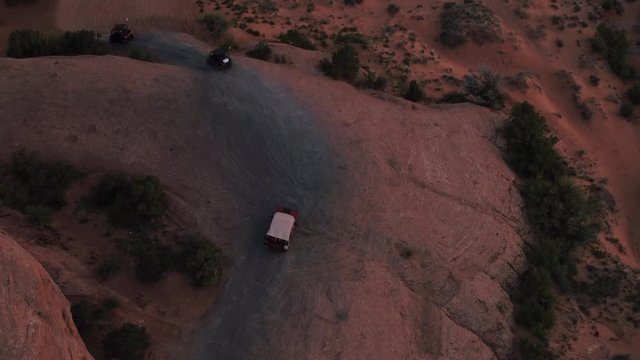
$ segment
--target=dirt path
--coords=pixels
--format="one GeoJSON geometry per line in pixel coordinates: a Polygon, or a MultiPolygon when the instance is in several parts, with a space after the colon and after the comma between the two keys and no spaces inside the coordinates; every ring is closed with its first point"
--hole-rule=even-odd
{"type": "MultiPolygon", "coordinates": [[[[181,71],[186,83],[169,83],[163,77],[164,72],[154,68],[154,83],[141,82],[136,76],[147,64],[112,58],[114,73],[121,63],[126,65],[131,78],[124,88],[109,88],[110,75],[96,72],[91,57],[84,58],[75,75],[62,57],[54,62],[54,76],[46,76],[55,90],[43,90],[64,93],[71,89],[61,88],[56,78],[69,76],[90,77],[97,90],[80,91],[82,98],[75,97],[75,104],[97,103],[89,113],[78,114],[84,106],[42,103],[37,110],[27,104],[44,95],[31,89],[30,81],[39,81],[37,72],[27,76],[17,103],[9,96],[2,99],[15,104],[0,112],[0,117],[8,120],[1,125],[2,144],[26,144],[35,150],[72,159],[92,157],[91,164],[102,164],[109,158],[119,167],[156,174],[192,208],[199,224],[215,241],[230,243],[227,253],[234,263],[217,304],[201,321],[193,335],[193,357],[200,359],[242,359],[252,357],[246,353],[266,332],[266,303],[296,294],[284,294],[289,284],[280,274],[299,270],[310,253],[316,256],[321,254],[318,239],[306,224],[328,224],[325,201],[332,193],[336,170],[332,152],[309,112],[285,91],[272,83],[265,82],[254,70],[236,63],[231,70],[222,73],[207,67],[204,62],[209,49],[187,36],[170,33],[140,35],[132,45],[146,48],[164,63],[182,65],[178,68],[161,65],[167,73],[181,71]],[[298,208],[302,216],[290,256],[269,252],[261,246],[264,233],[274,209],[279,206],[298,208]],[[22,114],[28,114],[29,128],[38,130],[25,132],[22,114]],[[43,115],[51,111],[63,111],[65,115],[43,115]],[[51,118],[57,118],[55,126],[47,122],[51,118]],[[73,138],[76,143],[67,143],[67,138],[73,138]],[[300,246],[311,242],[315,246],[300,246]]],[[[7,153],[11,147],[3,146],[0,152],[7,153]]],[[[17,60],[7,60],[7,64],[18,64],[17,60]]],[[[47,59],[33,59],[45,63],[47,59]]]]}

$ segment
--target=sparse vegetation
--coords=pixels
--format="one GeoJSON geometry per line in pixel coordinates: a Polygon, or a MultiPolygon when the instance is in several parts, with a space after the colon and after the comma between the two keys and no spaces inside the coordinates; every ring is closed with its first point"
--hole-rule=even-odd
{"type": "Polygon", "coordinates": [[[602,7],[605,11],[614,10],[618,15],[623,14],[625,10],[623,5],[621,1],[619,0],[603,0],[602,3],[602,7]]]}
{"type": "Polygon", "coordinates": [[[326,59],[322,60],[320,64],[320,69],[327,75],[333,78],[348,81],[352,81],[357,77],[360,66],[359,65],[359,58],[357,50],[349,45],[345,45],[336,50],[332,55],[332,60],[330,61],[326,59]]]}
{"type": "Polygon", "coordinates": [[[640,82],[636,82],[627,92],[626,95],[627,99],[633,104],[636,105],[640,105],[640,82]]]}
{"type": "Polygon", "coordinates": [[[293,29],[279,35],[278,34],[278,39],[284,43],[297,47],[304,49],[310,50],[314,50],[317,48],[310,39],[303,33],[295,29],[293,29]]]}
{"type": "Polygon", "coordinates": [[[504,106],[504,97],[499,88],[500,76],[493,72],[487,69],[483,69],[477,74],[472,72],[464,76],[465,88],[471,95],[475,96],[480,100],[480,104],[495,109],[502,109],[504,106]]]}
{"type": "Polygon", "coordinates": [[[395,15],[399,12],[400,8],[398,5],[394,4],[389,4],[387,8],[387,11],[390,16],[394,16],[395,15]]]}
{"type": "Polygon", "coordinates": [[[181,248],[178,257],[178,268],[189,276],[194,287],[204,287],[216,283],[220,277],[221,271],[221,252],[212,242],[207,239],[192,235],[188,235],[179,244],[181,248]]]}
{"type": "Polygon", "coordinates": [[[102,342],[105,355],[108,359],[131,360],[143,360],[150,345],[150,338],[146,331],[146,327],[135,325],[130,323],[126,323],[120,327],[109,332],[104,338],[102,342]]]}
{"type": "Polygon", "coordinates": [[[634,79],[636,75],[635,69],[631,66],[627,64],[627,60],[630,44],[626,37],[624,30],[615,27],[606,23],[602,23],[598,25],[595,36],[591,41],[593,51],[602,54],[607,61],[612,71],[619,77],[624,80],[634,79]]]}
{"type": "Polygon", "coordinates": [[[137,278],[144,282],[156,282],[162,280],[165,273],[171,269],[173,265],[173,260],[174,256],[170,247],[163,245],[158,239],[143,232],[132,232],[127,242],[121,244],[121,250],[132,256],[136,259],[135,273],[137,278]]]}
{"type": "Polygon", "coordinates": [[[268,43],[263,41],[262,41],[255,45],[253,49],[247,52],[247,56],[261,60],[269,60],[270,57],[272,53],[272,51],[268,43]]]}
{"type": "Polygon", "coordinates": [[[221,38],[225,33],[228,29],[230,24],[222,15],[216,14],[205,14],[201,17],[201,21],[205,26],[209,33],[212,38],[217,39],[221,38]]]}
{"type": "Polygon", "coordinates": [[[156,58],[147,51],[143,50],[133,49],[129,54],[129,58],[136,60],[148,62],[156,62],[156,58]]]}
{"type": "Polygon", "coordinates": [[[444,4],[443,10],[440,16],[441,32],[438,39],[446,46],[451,47],[456,47],[465,44],[468,37],[477,44],[480,45],[487,43],[496,42],[501,40],[501,30],[499,22],[494,13],[488,8],[479,2],[472,0],[465,0],[461,3],[456,3],[448,2],[444,4]]]}
{"type": "Polygon", "coordinates": [[[424,100],[425,96],[424,92],[421,85],[415,80],[412,80],[409,84],[409,85],[403,96],[404,99],[414,102],[418,102],[424,100]]]}
{"type": "Polygon", "coordinates": [[[627,99],[624,99],[621,103],[620,108],[620,112],[619,110],[620,115],[626,118],[630,118],[633,116],[634,112],[634,107],[632,103],[627,99]]]}
{"type": "Polygon", "coordinates": [[[66,191],[73,181],[79,177],[80,173],[71,165],[63,161],[51,162],[46,162],[40,159],[36,153],[22,150],[13,153],[11,157],[10,178],[0,184],[0,204],[13,207],[27,214],[33,222],[44,224],[48,223],[53,212],[62,208],[66,203],[64,198],[66,191]]]}
{"type": "Polygon", "coordinates": [[[586,199],[582,191],[566,178],[568,172],[563,160],[553,147],[558,139],[548,134],[549,130],[543,117],[529,104],[525,102],[514,106],[509,120],[502,130],[506,143],[505,151],[508,163],[523,180],[520,191],[525,204],[525,211],[528,221],[537,237],[537,241],[526,253],[530,266],[522,277],[517,297],[519,301],[516,317],[517,323],[535,337],[525,336],[519,340],[519,351],[525,357],[531,359],[544,359],[547,353],[546,337],[549,330],[554,325],[552,279],[561,290],[570,289],[575,269],[571,254],[572,249],[576,246],[594,240],[600,229],[600,209],[592,202],[586,199]]]}
{"type": "Polygon", "coordinates": [[[15,30],[9,36],[7,50],[7,56],[15,58],[26,58],[43,56],[64,55],[69,56],[86,54],[99,55],[104,55],[108,53],[108,49],[105,43],[99,41],[95,32],[91,31],[83,30],[72,32],[66,32],[59,36],[46,35],[39,31],[27,30],[15,30]]]}
{"type": "Polygon", "coordinates": [[[116,226],[131,228],[136,228],[153,226],[158,219],[163,216],[168,206],[168,201],[158,178],[151,176],[133,178],[118,174],[108,174],[103,176],[93,188],[88,199],[88,204],[97,208],[105,210],[111,223],[116,226]]]}
{"type": "Polygon", "coordinates": [[[115,254],[111,254],[101,261],[96,268],[95,272],[98,279],[102,282],[106,281],[114,275],[118,273],[122,269],[121,258],[115,254]]]}
{"type": "Polygon", "coordinates": [[[76,303],[71,306],[71,312],[73,320],[81,336],[85,337],[95,328],[109,323],[113,316],[112,311],[118,306],[118,302],[113,299],[107,299],[99,306],[86,300],[82,300],[76,303]]]}
{"type": "Polygon", "coordinates": [[[446,94],[441,98],[440,102],[444,103],[448,103],[452,104],[469,102],[469,99],[468,99],[466,94],[458,92],[450,92],[446,94]]]}

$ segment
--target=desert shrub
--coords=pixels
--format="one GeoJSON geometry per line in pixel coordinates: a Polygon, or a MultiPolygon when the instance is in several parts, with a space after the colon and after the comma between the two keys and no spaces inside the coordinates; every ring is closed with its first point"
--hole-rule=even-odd
{"type": "Polygon", "coordinates": [[[71,312],[73,320],[79,332],[83,337],[90,333],[95,327],[110,322],[113,316],[112,312],[119,304],[113,299],[107,299],[99,306],[86,300],[82,300],[76,303],[71,306],[71,312]]]}
{"type": "Polygon", "coordinates": [[[580,284],[580,290],[591,298],[594,304],[601,304],[605,302],[607,298],[617,298],[620,292],[620,284],[624,276],[624,273],[620,271],[604,269],[599,269],[593,268],[593,271],[588,272],[588,281],[582,282],[580,284]]]}
{"type": "Polygon", "coordinates": [[[262,41],[255,45],[253,49],[247,52],[247,56],[258,59],[263,60],[268,60],[272,53],[272,51],[268,43],[263,41],[262,41]]]}
{"type": "Polygon", "coordinates": [[[504,106],[504,97],[499,88],[500,76],[487,69],[483,69],[479,74],[474,73],[470,73],[464,76],[465,88],[469,93],[479,98],[482,102],[481,104],[489,107],[493,109],[502,109],[504,106]]]}
{"type": "Polygon", "coordinates": [[[103,55],[109,53],[105,43],[98,40],[97,33],[86,30],[79,30],[81,31],[66,32],[58,38],[59,47],[60,51],[59,55],[80,55],[84,54],[103,55]]]}
{"type": "Polygon", "coordinates": [[[157,238],[148,236],[145,232],[132,232],[127,243],[123,243],[124,247],[120,249],[132,256],[136,259],[135,273],[137,278],[144,282],[156,282],[161,280],[166,272],[170,270],[173,265],[173,259],[174,255],[169,247],[161,244],[157,238]]]}
{"type": "Polygon", "coordinates": [[[359,58],[357,50],[349,45],[345,45],[336,50],[332,55],[332,60],[322,60],[320,64],[320,69],[327,75],[335,79],[339,79],[348,81],[352,81],[357,77],[360,66],[359,65],[359,58]]]}
{"type": "Polygon", "coordinates": [[[112,254],[107,257],[101,261],[99,263],[95,270],[95,273],[99,280],[102,282],[106,281],[114,275],[118,273],[122,268],[121,259],[118,255],[112,254]]]}
{"type": "Polygon", "coordinates": [[[310,50],[314,50],[317,48],[306,35],[298,30],[292,29],[278,35],[278,39],[284,43],[297,47],[304,49],[310,50]]]}
{"type": "Polygon", "coordinates": [[[507,161],[517,174],[525,178],[541,177],[554,179],[566,175],[566,168],[562,159],[553,147],[557,140],[555,136],[549,135],[550,130],[542,116],[528,103],[515,104],[512,109],[510,119],[502,129],[502,133],[506,141],[506,155],[507,161]]]}
{"type": "Polygon", "coordinates": [[[251,35],[258,37],[261,35],[260,31],[251,28],[247,28],[245,31],[251,35]]]}
{"type": "Polygon", "coordinates": [[[526,204],[526,210],[527,218],[532,227],[548,238],[554,239],[554,244],[559,248],[561,257],[566,255],[574,246],[594,239],[599,230],[598,225],[594,218],[596,214],[593,213],[581,190],[567,180],[561,179],[551,180],[535,177],[526,180],[520,190],[526,204]]]}
{"type": "Polygon", "coordinates": [[[465,44],[468,38],[480,45],[501,40],[501,31],[500,24],[494,13],[489,8],[474,0],[465,0],[461,3],[455,3],[449,2],[444,4],[443,10],[440,16],[440,24],[441,32],[438,39],[446,46],[451,47],[455,47],[465,44]]]}
{"type": "Polygon", "coordinates": [[[5,0],[5,3],[7,7],[15,7],[22,4],[24,5],[28,5],[33,3],[36,1],[34,0],[5,0]]]}
{"type": "Polygon", "coordinates": [[[216,14],[206,14],[202,16],[201,21],[205,26],[211,36],[215,39],[220,38],[227,31],[229,27],[229,23],[222,15],[216,14]]]}
{"type": "Polygon", "coordinates": [[[192,235],[189,235],[180,241],[180,250],[177,261],[179,269],[189,276],[193,286],[202,287],[210,285],[218,281],[221,273],[221,254],[220,249],[213,244],[210,240],[192,235]]]}
{"type": "Polygon", "coordinates": [[[558,139],[548,135],[549,130],[543,117],[529,104],[525,102],[514,106],[509,120],[502,129],[506,144],[505,153],[509,164],[524,181],[519,189],[525,204],[525,213],[537,240],[525,253],[529,261],[530,267],[522,276],[517,297],[519,302],[515,320],[535,338],[523,337],[519,343],[519,351],[523,357],[533,359],[547,359],[547,333],[554,324],[552,280],[564,291],[569,290],[573,284],[572,279],[576,272],[571,252],[576,245],[595,240],[600,229],[601,209],[592,199],[587,200],[582,191],[566,178],[567,170],[562,158],[553,147],[558,139]]]}
{"type": "Polygon", "coordinates": [[[374,73],[369,71],[360,85],[364,87],[376,90],[384,90],[387,84],[387,81],[385,77],[379,76],[374,73]]]}
{"type": "Polygon", "coordinates": [[[545,360],[553,358],[550,352],[547,350],[547,346],[545,342],[538,339],[533,338],[529,336],[523,336],[518,343],[518,349],[522,359],[525,360],[545,360]]]}
{"type": "Polygon", "coordinates": [[[52,210],[51,208],[45,205],[30,205],[25,207],[24,213],[27,215],[30,222],[35,224],[42,225],[50,223],[51,220],[52,210]]]}
{"type": "Polygon", "coordinates": [[[0,193],[1,203],[27,213],[32,221],[39,223],[48,223],[51,213],[60,209],[66,204],[64,197],[66,191],[73,181],[79,177],[80,173],[72,166],[65,162],[60,161],[54,162],[43,162],[35,152],[28,152],[23,150],[12,153],[11,160],[11,168],[12,182],[6,184],[0,193]]]}
{"type": "Polygon", "coordinates": [[[618,14],[623,14],[624,12],[624,7],[621,1],[619,0],[603,0],[602,3],[602,8],[606,11],[612,10],[613,9],[618,14]]]}
{"type": "Polygon", "coordinates": [[[621,102],[619,113],[620,111],[620,115],[626,118],[631,118],[633,115],[634,111],[634,107],[632,103],[627,99],[626,99],[621,102]]]}
{"type": "Polygon", "coordinates": [[[468,99],[466,94],[453,91],[455,92],[450,92],[445,94],[440,100],[440,102],[445,103],[450,103],[452,104],[469,102],[469,99],[468,99]]]}
{"type": "Polygon", "coordinates": [[[362,0],[344,0],[344,4],[350,6],[355,6],[356,4],[360,4],[364,1],[362,0]]]}
{"type": "Polygon", "coordinates": [[[627,92],[626,95],[627,99],[633,104],[636,105],[640,105],[640,82],[636,82],[627,92]]]}
{"type": "Polygon", "coordinates": [[[109,220],[113,225],[130,228],[151,226],[164,214],[168,206],[168,201],[158,178],[150,176],[132,178],[117,174],[108,174],[103,176],[93,188],[87,202],[97,208],[106,210],[109,220]]]}
{"type": "Polygon", "coordinates": [[[399,12],[400,8],[398,5],[394,4],[389,4],[387,8],[387,11],[389,15],[393,16],[399,12]]]}
{"type": "Polygon", "coordinates": [[[597,76],[592,74],[591,76],[590,74],[589,80],[590,84],[594,86],[598,86],[600,82],[600,78],[597,76]]]}
{"type": "Polygon", "coordinates": [[[15,58],[26,58],[33,57],[55,55],[58,51],[56,37],[49,36],[42,33],[42,32],[30,30],[17,30],[10,33],[7,46],[7,56],[15,58]]]}
{"type": "Polygon", "coordinates": [[[630,355],[626,354],[619,354],[612,357],[611,360],[631,360],[631,359],[630,355]]]}
{"type": "Polygon", "coordinates": [[[414,102],[418,102],[423,100],[425,97],[424,91],[417,81],[413,80],[409,83],[409,85],[403,96],[404,99],[414,102]]]}
{"type": "Polygon", "coordinates": [[[594,38],[591,39],[591,44],[593,51],[602,54],[606,59],[611,70],[619,77],[624,80],[633,79],[636,75],[634,68],[627,64],[627,60],[630,44],[623,29],[618,29],[612,25],[602,23],[598,25],[594,38]]]}
{"type": "Polygon", "coordinates": [[[103,347],[106,357],[111,359],[116,358],[120,360],[143,360],[146,352],[150,345],[150,338],[146,331],[146,327],[135,325],[130,323],[126,323],[120,327],[109,332],[102,340],[103,347]]]}
{"type": "Polygon", "coordinates": [[[129,54],[129,58],[136,60],[148,62],[156,62],[156,58],[147,51],[143,50],[133,49],[129,54]]]}
{"type": "Polygon", "coordinates": [[[368,41],[367,37],[356,31],[349,31],[344,29],[339,31],[334,40],[337,45],[354,44],[361,44],[366,48],[368,45],[368,41]]]}
{"type": "Polygon", "coordinates": [[[38,31],[26,30],[17,30],[10,33],[7,51],[7,56],[17,58],[23,58],[43,56],[62,55],[69,55],[69,56],[86,54],[103,55],[108,53],[107,45],[97,39],[97,34],[92,31],[83,30],[72,32],[66,32],[58,37],[46,35],[38,31]]]}
{"type": "Polygon", "coordinates": [[[555,43],[557,47],[562,48],[564,46],[564,42],[560,39],[556,39],[556,42],[555,43]]]}
{"type": "Polygon", "coordinates": [[[543,268],[531,267],[522,277],[519,288],[519,310],[516,316],[517,323],[534,334],[539,337],[544,337],[554,324],[554,315],[553,310],[554,298],[551,289],[551,281],[547,270],[543,268]]]}

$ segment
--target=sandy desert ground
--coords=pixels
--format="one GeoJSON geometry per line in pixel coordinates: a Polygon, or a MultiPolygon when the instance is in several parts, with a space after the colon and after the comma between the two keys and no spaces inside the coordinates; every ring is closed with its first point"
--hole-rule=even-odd
{"type": "MultiPolygon", "coordinates": [[[[610,216],[611,232],[627,251],[623,253],[604,239],[600,245],[632,270],[640,263],[639,185],[640,131],[637,124],[619,117],[617,103],[626,88],[587,47],[596,23],[558,30],[548,21],[553,14],[586,17],[599,4],[584,1],[577,12],[572,1],[558,1],[555,9],[540,1],[530,2],[525,19],[514,12],[521,2],[484,1],[499,17],[504,41],[480,46],[470,43],[452,51],[436,41],[443,1],[396,1],[401,11],[394,16],[387,15],[388,2],[366,2],[353,7],[321,0],[309,14],[307,5],[277,0],[278,12],[263,15],[272,22],[246,22],[262,34],[259,39],[233,27],[238,66],[224,74],[209,72],[202,60],[209,46],[188,35],[157,31],[184,31],[212,44],[198,23],[198,5],[172,1],[87,2],[62,0],[50,4],[9,10],[0,6],[0,35],[26,25],[43,31],[88,28],[104,32],[123,16],[142,33],[136,46],[147,49],[167,64],[146,64],[115,57],[48,58],[29,60],[0,59],[0,73],[6,85],[0,94],[0,156],[23,145],[98,172],[110,169],[159,175],[187,217],[224,248],[234,263],[217,302],[200,321],[181,324],[184,335],[169,347],[154,349],[157,356],[175,357],[186,347],[194,358],[266,358],[419,359],[510,358],[513,345],[513,306],[508,295],[525,264],[522,249],[527,235],[514,179],[495,144],[495,132],[507,115],[471,105],[415,105],[388,94],[360,90],[322,76],[315,64],[332,50],[308,51],[274,43],[275,52],[286,55],[291,64],[277,65],[244,58],[240,54],[261,39],[275,42],[279,32],[304,23],[332,34],[349,25],[372,39],[360,57],[370,68],[393,79],[405,53],[425,56],[426,62],[410,62],[408,78],[426,80],[427,95],[437,97],[459,87],[443,80],[443,73],[460,80],[468,71],[488,67],[505,77],[528,72],[527,89],[504,88],[511,102],[526,100],[538,107],[560,139],[558,148],[590,178],[607,178],[606,189],[614,196],[618,211],[610,216]],[[295,247],[285,258],[263,252],[258,241],[268,221],[269,211],[284,202],[298,207],[303,215],[295,247]],[[582,120],[565,81],[556,73],[566,70],[580,87],[580,96],[594,105],[591,121],[582,120]],[[404,25],[389,36],[391,51],[382,44],[385,25],[404,25]],[[527,34],[544,24],[546,37],[535,39],[527,34]],[[588,84],[592,73],[601,78],[598,88],[588,84]],[[376,58],[383,55],[391,60],[380,65],[376,58]],[[408,248],[413,254],[407,259],[400,255],[408,248]]],[[[559,325],[551,347],[564,348],[562,358],[601,359],[624,353],[640,357],[640,332],[627,322],[603,321],[583,316],[578,325],[559,325]]],[[[633,28],[640,20],[640,3],[625,3],[625,14],[598,14],[626,29],[633,44],[630,61],[639,64],[638,32],[633,28]]],[[[237,17],[225,4],[219,12],[242,23],[251,12],[237,17]]],[[[574,311],[576,304],[567,298],[558,313],[574,311]]],[[[215,12],[216,1],[203,4],[205,12],[215,12]]]]}

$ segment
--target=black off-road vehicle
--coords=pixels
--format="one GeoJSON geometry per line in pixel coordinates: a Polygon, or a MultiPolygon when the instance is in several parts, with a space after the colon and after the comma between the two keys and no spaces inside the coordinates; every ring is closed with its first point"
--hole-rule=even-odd
{"type": "Polygon", "coordinates": [[[210,52],[207,60],[207,64],[215,67],[221,70],[227,69],[231,67],[232,65],[231,59],[229,53],[229,48],[219,47],[210,52]]]}
{"type": "Polygon", "coordinates": [[[127,24],[117,24],[111,31],[109,39],[111,43],[126,43],[134,38],[134,34],[132,30],[130,30],[127,24]]]}

